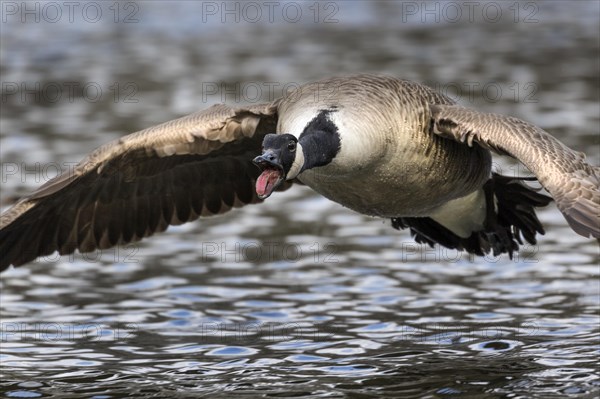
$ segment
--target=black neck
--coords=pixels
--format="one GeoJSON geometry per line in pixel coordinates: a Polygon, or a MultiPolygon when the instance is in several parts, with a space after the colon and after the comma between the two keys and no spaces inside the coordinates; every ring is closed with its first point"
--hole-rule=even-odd
{"type": "Polygon", "coordinates": [[[299,142],[302,147],[304,156],[304,163],[302,171],[316,167],[327,165],[332,161],[340,150],[341,144],[339,133],[336,125],[329,119],[329,114],[333,111],[329,110],[323,110],[308,124],[299,138],[299,142]]]}

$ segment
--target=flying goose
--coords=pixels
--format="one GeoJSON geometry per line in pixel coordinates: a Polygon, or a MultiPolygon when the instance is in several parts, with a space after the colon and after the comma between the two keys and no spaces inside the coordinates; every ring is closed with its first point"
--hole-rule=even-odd
{"type": "Polygon", "coordinates": [[[60,254],[91,251],[136,241],[174,225],[261,201],[294,183],[304,184],[327,198],[360,213],[390,219],[394,229],[409,228],[417,242],[464,250],[477,255],[507,253],[511,256],[523,242],[536,243],[536,233],[545,233],[534,208],[547,205],[552,199],[524,185],[519,178],[491,173],[491,151],[512,156],[529,168],[555,201],[572,229],[583,237],[600,237],[600,168],[586,163],[584,154],[573,151],[540,128],[514,117],[479,112],[455,104],[453,100],[421,84],[373,74],[331,78],[304,85],[272,103],[233,108],[222,104],[126,136],[93,150],[71,173],[56,177],[22,199],[0,216],[0,270],[21,265],[58,250],[60,254]]]}

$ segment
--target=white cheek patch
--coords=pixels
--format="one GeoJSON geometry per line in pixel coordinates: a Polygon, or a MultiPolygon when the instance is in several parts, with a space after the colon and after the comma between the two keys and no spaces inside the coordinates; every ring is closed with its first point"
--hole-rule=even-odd
{"type": "Polygon", "coordinates": [[[296,177],[300,172],[303,166],[305,161],[302,145],[299,143],[297,143],[295,159],[286,177],[286,180],[290,180],[296,177]]]}

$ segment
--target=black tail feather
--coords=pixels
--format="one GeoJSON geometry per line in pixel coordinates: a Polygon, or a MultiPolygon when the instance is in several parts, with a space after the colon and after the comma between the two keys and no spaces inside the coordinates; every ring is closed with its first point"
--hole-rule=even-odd
{"type": "Polygon", "coordinates": [[[410,228],[411,234],[417,243],[425,243],[432,247],[437,243],[451,249],[463,250],[476,255],[482,256],[492,251],[494,256],[507,252],[512,260],[513,253],[525,242],[536,244],[536,233],[544,234],[545,232],[535,212],[535,207],[547,206],[553,199],[538,192],[522,183],[523,180],[532,180],[528,178],[516,178],[499,175],[494,173],[492,177],[483,187],[486,195],[487,213],[483,230],[474,232],[467,238],[460,237],[431,218],[425,217],[401,217],[392,219],[392,227],[399,229],[410,228]],[[496,208],[492,205],[496,202],[496,208]]]}

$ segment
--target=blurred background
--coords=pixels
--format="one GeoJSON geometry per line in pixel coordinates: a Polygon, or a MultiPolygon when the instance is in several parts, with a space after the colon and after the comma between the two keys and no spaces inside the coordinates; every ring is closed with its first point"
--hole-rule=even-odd
{"type": "MultiPolygon", "coordinates": [[[[298,187],[269,199],[265,204],[176,228],[136,246],[94,257],[54,257],[2,274],[0,300],[2,321],[1,388],[8,396],[82,394],[99,397],[170,395],[180,391],[219,395],[235,390],[253,396],[375,396],[396,393],[408,395],[521,394],[538,397],[591,395],[598,392],[597,354],[599,289],[598,244],[574,234],[553,205],[539,213],[549,233],[515,259],[495,258],[479,259],[415,245],[408,233],[392,230],[388,222],[360,216],[298,187]],[[126,339],[118,334],[128,324],[126,339]]],[[[2,1],[1,6],[0,64],[1,96],[0,126],[1,204],[3,208],[61,171],[67,171],[89,151],[113,138],[222,102],[239,105],[274,100],[288,87],[328,76],[364,72],[387,74],[428,84],[464,104],[484,111],[510,114],[537,124],[573,148],[586,152],[591,163],[600,163],[599,1],[325,1],[223,2],[219,1],[25,2],[2,1]]],[[[501,159],[500,166],[527,174],[511,160],[501,159]]]]}

